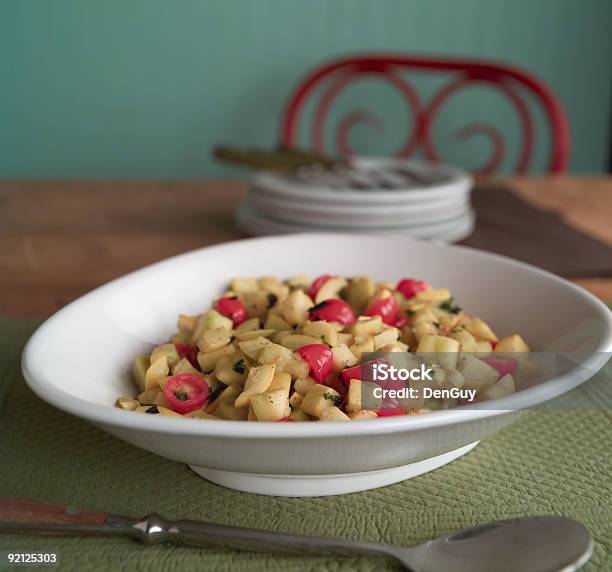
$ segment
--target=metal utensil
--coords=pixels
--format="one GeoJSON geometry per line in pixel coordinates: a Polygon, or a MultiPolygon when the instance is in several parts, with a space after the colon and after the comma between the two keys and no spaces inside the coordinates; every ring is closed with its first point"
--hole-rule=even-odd
{"type": "Polygon", "coordinates": [[[215,546],[247,550],[319,554],[325,553],[350,556],[361,555],[393,558],[412,572],[554,572],[567,572],[576,570],[589,560],[593,550],[593,541],[587,529],[578,522],[564,516],[541,516],[521,518],[480,525],[412,547],[404,547],[373,543],[266,531],[191,520],[168,521],[155,514],[138,519],[18,498],[0,497],[0,532],[62,535],[127,536],[149,544],[164,542],[200,546],[215,546]]]}
{"type": "Polygon", "coordinates": [[[244,150],[223,146],[218,146],[213,149],[213,155],[219,160],[248,167],[275,172],[294,179],[305,184],[325,185],[335,189],[374,190],[381,189],[388,190],[427,186],[444,182],[447,177],[433,172],[424,172],[406,165],[394,166],[365,167],[354,164],[349,160],[330,157],[322,154],[295,148],[281,147],[275,150],[248,149],[244,150]]]}

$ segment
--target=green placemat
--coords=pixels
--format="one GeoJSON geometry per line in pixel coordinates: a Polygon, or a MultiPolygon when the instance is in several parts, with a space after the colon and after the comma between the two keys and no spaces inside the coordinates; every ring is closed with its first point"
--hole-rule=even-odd
{"type": "MultiPolygon", "coordinates": [[[[537,411],[526,414],[520,421],[492,437],[482,441],[476,449],[460,459],[429,474],[377,490],[341,496],[310,499],[273,498],[235,492],[207,482],[182,465],[142,451],[45,404],[31,393],[22,379],[19,368],[21,348],[36,325],[33,321],[0,321],[0,494],[49,500],[134,516],[156,511],[170,518],[206,519],[227,524],[409,545],[480,522],[525,515],[559,513],[575,517],[590,529],[596,541],[595,554],[584,570],[612,570],[612,416],[609,410],[537,411]]],[[[369,558],[285,557],[274,555],[166,546],[147,547],[128,540],[85,538],[53,538],[0,535],[0,549],[61,552],[61,570],[174,570],[325,571],[398,569],[392,563],[369,558]]]]}

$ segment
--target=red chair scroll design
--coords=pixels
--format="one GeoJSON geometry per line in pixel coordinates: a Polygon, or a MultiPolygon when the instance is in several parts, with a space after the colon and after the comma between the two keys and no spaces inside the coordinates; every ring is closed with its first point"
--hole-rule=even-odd
{"type": "MultiPolygon", "coordinates": [[[[325,152],[324,134],[325,124],[332,104],[338,95],[351,84],[367,76],[377,77],[393,86],[400,92],[407,104],[413,117],[414,125],[404,144],[395,154],[399,157],[410,157],[419,147],[428,161],[437,162],[440,158],[433,142],[432,130],[439,110],[452,96],[464,88],[479,84],[492,88],[507,98],[516,110],[521,128],[521,144],[515,168],[517,174],[526,174],[532,162],[535,136],[532,114],[523,92],[530,93],[542,108],[550,130],[550,155],[547,167],[550,172],[557,173],[565,170],[569,158],[570,134],[568,121],[562,106],[548,88],[532,76],[514,67],[477,60],[412,57],[393,55],[373,55],[336,60],[310,73],[295,90],[288,103],[282,122],[281,143],[286,146],[295,146],[298,142],[298,129],[306,101],[317,88],[325,86],[315,107],[311,131],[311,138],[314,149],[319,152],[325,152]],[[426,103],[422,102],[416,90],[400,73],[406,70],[448,73],[451,79],[426,103]]],[[[492,154],[478,172],[482,174],[491,174],[498,169],[505,157],[504,137],[496,126],[482,122],[474,122],[459,129],[454,136],[462,140],[480,133],[488,137],[492,146],[492,154]]],[[[382,132],[382,119],[368,111],[353,111],[340,120],[335,132],[335,144],[339,153],[344,156],[352,155],[349,142],[350,131],[357,123],[367,123],[382,132]]]]}

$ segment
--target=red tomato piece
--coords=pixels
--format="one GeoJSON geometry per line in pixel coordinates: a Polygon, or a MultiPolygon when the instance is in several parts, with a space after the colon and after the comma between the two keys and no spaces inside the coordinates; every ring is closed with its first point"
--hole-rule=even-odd
{"type": "Polygon", "coordinates": [[[244,304],[236,297],[223,297],[216,301],[215,308],[218,312],[227,317],[232,319],[235,328],[247,319],[247,313],[244,304]]]}
{"type": "Polygon", "coordinates": [[[314,321],[321,320],[343,324],[352,324],[356,321],[354,313],[350,305],[346,302],[344,300],[333,298],[324,301],[312,307],[309,311],[309,319],[314,321]]]}
{"type": "Polygon", "coordinates": [[[415,296],[418,292],[426,290],[431,287],[427,282],[410,278],[406,278],[399,281],[396,287],[396,290],[403,294],[407,298],[411,298],[415,296]]]}
{"type": "Polygon", "coordinates": [[[279,422],[294,422],[294,421],[291,417],[287,416],[281,418],[275,421],[279,422]]]}
{"type": "Polygon", "coordinates": [[[197,369],[201,370],[200,366],[197,360],[198,350],[196,346],[190,344],[182,343],[176,343],[174,344],[180,359],[187,358],[192,366],[197,369]]]}
{"type": "Polygon", "coordinates": [[[407,325],[410,321],[410,320],[409,316],[402,314],[397,316],[394,323],[393,322],[393,326],[399,329],[400,329],[407,325]]]}
{"type": "Polygon", "coordinates": [[[516,358],[508,357],[487,356],[480,359],[487,364],[497,370],[502,377],[508,374],[514,374],[518,368],[518,361],[516,358]]]}
{"type": "Polygon", "coordinates": [[[400,415],[404,415],[405,413],[404,409],[398,408],[387,408],[385,409],[381,409],[374,411],[376,412],[378,417],[395,416],[400,415]]]}
{"type": "Polygon", "coordinates": [[[168,378],[164,386],[164,394],[172,410],[182,414],[191,412],[202,407],[210,395],[210,388],[204,379],[196,374],[186,373],[180,373],[172,376],[168,378]]]}
{"type": "Polygon", "coordinates": [[[381,358],[372,360],[358,364],[349,368],[346,368],[339,373],[344,384],[348,387],[351,379],[356,379],[364,381],[373,381],[373,372],[371,369],[371,365],[378,363],[387,363],[386,359],[381,358]],[[366,368],[368,369],[361,369],[366,368]]]}
{"type": "Polygon", "coordinates": [[[309,297],[314,301],[317,294],[320,289],[328,280],[332,278],[332,276],[328,274],[324,274],[316,278],[312,283],[309,290],[309,297]]]}
{"type": "Polygon", "coordinates": [[[331,349],[324,344],[309,344],[301,347],[296,350],[305,362],[309,365],[311,377],[321,384],[333,371],[333,355],[331,349]]]}
{"type": "Polygon", "coordinates": [[[361,371],[362,364],[358,364],[358,365],[345,369],[340,372],[340,376],[345,386],[348,387],[351,379],[357,379],[362,380],[362,369],[361,371]]]}
{"type": "Polygon", "coordinates": [[[385,324],[394,325],[399,310],[399,306],[397,301],[392,295],[387,298],[374,300],[363,314],[367,316],[374,316],[379,315],[385,324]]]}

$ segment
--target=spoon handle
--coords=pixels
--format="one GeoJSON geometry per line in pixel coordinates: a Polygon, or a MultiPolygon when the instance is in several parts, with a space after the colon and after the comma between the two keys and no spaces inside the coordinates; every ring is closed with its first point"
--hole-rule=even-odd
{"type": "Polygon", "coordinates": [[[0,497],[0,532],[60,535],[115,536],[129,536],[148,545],[165,542],[195,546],[213,546],[245,550],[319,554],[330,553],[348,556],[359,555],[397,557],[395,548],[388,545],[322,537],[310,536],[231,526],[201,521],[185,520],[169,521],[154,513],[141,519],[136,519],[66,506],[13,497],[0,497]]]}

